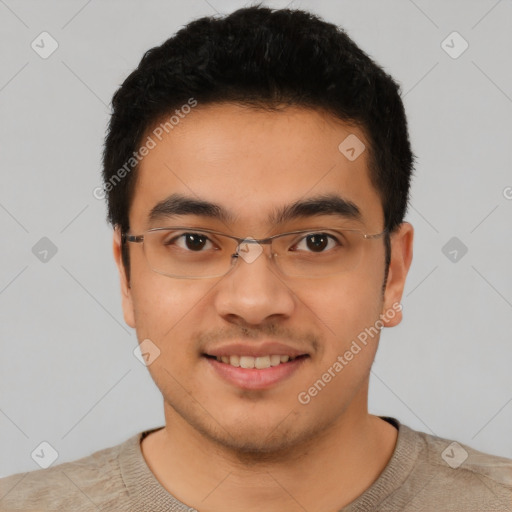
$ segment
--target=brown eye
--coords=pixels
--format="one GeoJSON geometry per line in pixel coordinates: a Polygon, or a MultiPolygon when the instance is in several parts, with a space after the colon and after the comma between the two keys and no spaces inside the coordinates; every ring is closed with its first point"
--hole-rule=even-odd
{"type": "Polygon", "coordinates": [[[307,247],[311,250],[315,252],[321,252],[327,247],[328,243],[328,236],[321,234],[316,234],[314,235],[309,235],[307,238],[307,247]]]}
{"type": "Polygon", "coordinates": [[[206,247],[207,249],[212,247],[207,245],[208,243],[212,244],[208,237],[202,234],[198,233],[184,233],[174,237],[164,242],[164,245],[169,246],[175,246],[188,251],[195,252],[200,252],[206,247]]]}
{"type": "Polygon", "coordinates": [[[331,249],[340,244],[333,236],[325,233],[311,233],[303,238],[294,246],[293,251],[302,251],[316,253],[321,253],[326,252],[331,249]]]}
{"type": "Polygon", "coordinates": [[[208,240],[206,236],[190,233],[182,235],[185,239],[185,243],[187,248],[194,251],[201,250],[206,244],[208,240]]]}

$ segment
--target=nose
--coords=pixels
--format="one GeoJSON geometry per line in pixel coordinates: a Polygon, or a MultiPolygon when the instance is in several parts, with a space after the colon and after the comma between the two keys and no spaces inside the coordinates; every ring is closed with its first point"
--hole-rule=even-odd
{"type": "Polygon", "coordinates": [[[233,268],[220,282],[216,289],[215,304],[218,314],[231,323],[257,325],[269,321],[275,321],[278,317],[285,318],[291,316],[296,306],[296,299],[290,286],[279,273],[272,260],[269,246],[262,246],[258,244],[242,242],[237,251],[238,256],[233,268]]]}

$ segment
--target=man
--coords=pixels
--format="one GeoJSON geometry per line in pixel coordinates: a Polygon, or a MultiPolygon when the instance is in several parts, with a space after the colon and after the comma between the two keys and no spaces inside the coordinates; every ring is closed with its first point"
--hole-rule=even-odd
{"type": "Polygon", "coordinates": [[[338,28],[304,12],[254,7],[236,11],[223,19],[203,18],[189,24],[161,46],[150,50],[116,93],[104,155],[104,180],[114,237],[113,251],[120,275],[125,322],[135,329],[147,366],[164,399],[165,426],[138,435],[117,446],[67,464],[5,479],[0,484],[1,510],[198,510],[202,512],[281,511],[512,510],[512,461],[413,430],[393,418],[373,416],[367,410],[369,376],[382,327],[395,327],[402,319],[401,297],[412,258],[413,227],[404,221],[413,161],[403,107],[397,84],[338,28]]]}

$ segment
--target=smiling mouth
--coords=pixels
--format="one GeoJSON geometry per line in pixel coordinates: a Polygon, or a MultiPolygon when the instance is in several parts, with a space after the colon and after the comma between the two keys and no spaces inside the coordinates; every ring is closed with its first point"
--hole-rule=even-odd
{"type": "Polygon", "coordinates": [[[207,354],[202,354],[206,357],[237,368],[250,369],[265,369],[288,364],[296,360],[303,359],[310,356],[305,354],[294,357],[291,357],[287,355],[268,355],[255,357],[249,356],[229,355],[231,356],[215,356],[207,354]]]}

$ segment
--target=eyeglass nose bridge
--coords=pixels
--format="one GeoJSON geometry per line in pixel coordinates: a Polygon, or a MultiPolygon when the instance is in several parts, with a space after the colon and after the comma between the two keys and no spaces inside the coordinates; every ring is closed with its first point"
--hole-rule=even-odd
{"type": "MultiPolygon", "coordinates": [[[[251,263],[254,261],[263,253],[263,249],[262,245],[266,244],[270,245],[272,242],[272,238],[260,239],[255,239],[251,237],[246,238],[237,240],[238,244],[235,253],[232,254],[231,257],[236,259],[241,258],[247,263],[251,263]]],[[[272,254],[269,256],[272,257],[272,254]]]]}

